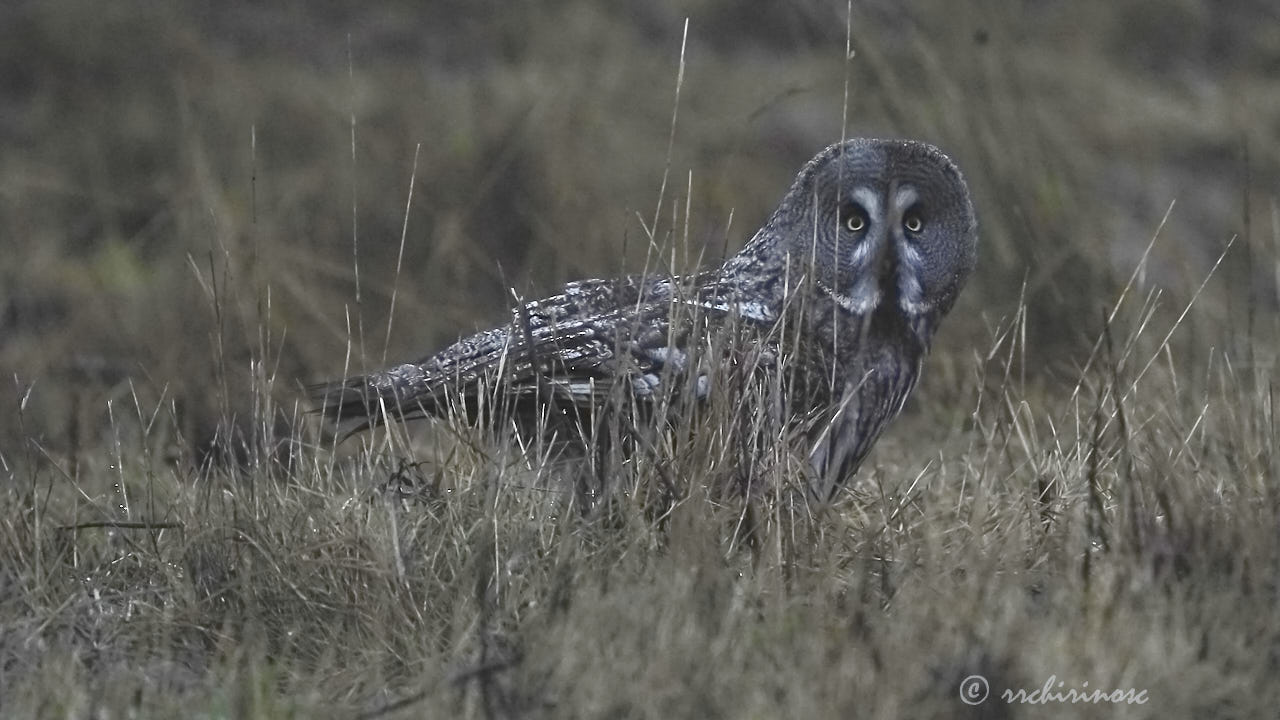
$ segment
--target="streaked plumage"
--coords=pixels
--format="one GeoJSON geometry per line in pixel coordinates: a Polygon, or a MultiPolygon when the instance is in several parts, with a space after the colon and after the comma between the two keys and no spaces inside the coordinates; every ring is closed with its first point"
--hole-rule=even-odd
{"type": "Polygon", "coordinates": [[[358,431],[392,417],[407,418],[446,414],[452,407],[485,405],[503,415],[550,407],[592,412],[622,392],[634,408],[676,390],[702,400],[729,365],[763,376],[786,364],[787,413],[808,422],[814,494],[826,498],[853,473],[911,391],[939,321],[948,312],[976,263],[976,220],[962,175],[950,160],[933,146],[913,141],[855,139],[828,147],[805,165],[775,212],[741,251],[719,267],[683,277],[639,276],[569,283],[560,294],[514,308],[510,324],[466,338],[418,362],[314,388],[325,415],[358,431]]]}

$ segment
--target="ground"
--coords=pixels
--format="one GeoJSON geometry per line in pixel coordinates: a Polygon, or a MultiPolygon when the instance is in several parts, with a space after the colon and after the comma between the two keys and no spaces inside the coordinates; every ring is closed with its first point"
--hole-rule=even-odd
{"type": "Polygon", "coordinates": [[[1280,10],[1265,0],[1068,2],[648,3],[375,3],[343,9],[293,5],[54,1],[6,3],[0,10],[0,471],[0,708],[11,717],[596,717],[744,716],[1253,717],[1280,702],[1280,455],[1274,405],[1280,271],[1280,10]],[[913,400],[833,506],[809,507],[784,493],[797,461],[781,449],[768,473],[778,490],[744,502],[713,491],[734,467],[713,414],[691,436],[610,466],[626,493],[605,512],[582,516],[547,489],[567,472],[443,423],[385,430],[333,447],[307,408],[303,384],[419,356],[500,319],[512,295],[550,294],[563,281],[639,269],[653,255],[681,268],[717,262],[749,238],[807,158],[841,136],[924,138],[952,154],[973,190],[981,228],[980,266],[939,336],[913,400]],[[1098,690],[1121,699],[1071,703],[1054,694],[1098,690]]]}

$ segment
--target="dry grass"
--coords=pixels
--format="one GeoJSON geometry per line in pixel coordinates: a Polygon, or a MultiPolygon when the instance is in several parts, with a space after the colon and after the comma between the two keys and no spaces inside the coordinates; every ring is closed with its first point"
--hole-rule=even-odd
{"type": "MultiPolygon", "coordinates": [[[[1122,306],[1076,392],[1029,398],[1020,384],[1021,315],[1005,326],[965,377],[971,419],[923,457],[901,431],[834,507],[808,509],[785,493],[767,493],[749,503],[706,492],[724,469],[717,442],[658,445],[609,469],[620,489],[608,510],[581,517],[565,499],[566,465],[548,465],[480,439],[464,426],[418,436],[415,464],[383,446],[412,441],[399,426],[372,435],[362,449],[336,456],[302,430],[279,435],[270,422],[258,422],[236,458],[193,469],[159,451],[174,421],[166,404],[117,414],[113,443],[87,453],[78,475],[31,441],[9,488],[3,527],[5,705],[18,716],[202,714],[239,717],[388,715],[535,716],[960,715],[959,680],[982,673],[995,689],[1038,688],[1051,674],[1073,685],[1146,689],[1150,702],[1121,712],[1142,717],[1190,707],[1197,716],[1252,716],[1273,706],[1277,646],[1276,432],[1267,375],[1241,375],[1221,356],[1201,378],[1179,373],[1162,341],[1169,320],[1122,306]],[[755,518],[752,539],[744,542],[743,515],[755,518]]],[[[695,436],[723,439],[738,426],[712,416],[695,436]]],[[[793,476],[784,461],[761,478],[784,487],[793,476]]],[[[993,698],[988,713],[1021,714],[993,698]]]]}
{"type": "Polygon", "coordinates": [[[13,370],[0,423],[0,712],[7,717],[593,717],[1262,716],[1280,703],[1280,463],[1275,398],[1278,137],[1270,71],[1280,57],[1266,2],[1221,15],[1206,1],[1144,14],[1142,2],[1003,15],[980,4],[858,5],[850,64],[839,61],[845,10],[817,6],[744,17],[716,3],[696,4],[673,156],[666,156],[682,12],[665,6],[626,18],[577,1],[483,18],[458,8],[424,19],[409,5],[301,20],[285,11],[203,16],[184,6],[105,10],[95,31],[81,30],[87,6],[71,1],[3,9],[5,60],[39,58],[38,69],[0,72],[5,163],[0,169],[0,233],[11,257],[1,268],[0,364],[13,370]],[[785,493],[796,460],[780,448],[760,477],[772,489],[748,501],[713,492],[734,469],[732,420],[712,412],[681,438],[608,463],[619,491],[605,510],[583,516],[565,503],[575,470],[447,423],[383,429],[334,451],[298,406],[298,383],[341,374],[349,342],[353,367],[414,356],[496,316],[507,284],[548,290],[556,281],[639,268],[650,248],[634,212],[650,221],[663,170],[672,170],[654,242],[680,263],[734,249],[777,198],[799,163],[838,133],[846,71],[852,91],[848,134],[918,135],[953,151],[975,191],[984,235],[980,271],[947,324],[912,402],[835,505],[810,509],[785,493]],[[1052,675],[1069,687],[1146,689],[1145,705],[1006,705],[999,691],[1040,688],[1052,675]],[[981,673],[994,695],[975,709],[960,702],[960,680],[981,673]],[[383,340],[394,287],[394,332],[383,340]]]}

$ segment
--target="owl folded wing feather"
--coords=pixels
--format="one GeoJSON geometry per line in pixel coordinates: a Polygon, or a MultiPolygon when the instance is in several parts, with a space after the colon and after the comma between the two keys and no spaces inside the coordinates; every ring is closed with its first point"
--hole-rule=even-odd
{"type": "Polygon", "coordinates": [[[624,278],[617,280],[588,280],[568,284],[560,295],[517,305],[509,325],[467,337],[427,358],[374,373],[308,388],[325,416],[339,424],[345,436],[391,420],[446,415],[451,401],[473,402],[487,394],[493,399],[518,404],[528,401],[593,406],[612,393],[619,382],[641,396],[664,370],[671,308],[670,282],[624,278]]]}

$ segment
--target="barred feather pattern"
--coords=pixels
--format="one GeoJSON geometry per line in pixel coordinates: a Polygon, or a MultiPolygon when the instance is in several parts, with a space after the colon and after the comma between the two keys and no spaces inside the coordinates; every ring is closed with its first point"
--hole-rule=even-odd
{"type": "MultiPolygon", "coordinates": [[[[355,421],[344,433],[351,434],[394,418],[402,419],[445,414],[450,395],[474,396],[495,388],[509,400],[540,395],[539,401],[591,407],[603,401],[620,381],[634,397],[643,399],[656,394],[666,378],[677,378],[686,372],[694,327],[723,323],[727,319],[768,330],[777,310],[757,301],[742,301],[743,288],[702,276],[669,279],[633,276],[612,280],[585,280],[567,284],[559,295],[519,305],[507,326],[480,332],[419,361],[335,383],[311,388],[325,415],[336,422],[355,421]]],[[[692,379],[695,394],[705,395],[711,368],[705,368],[692,379]]]]}

